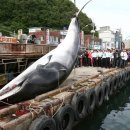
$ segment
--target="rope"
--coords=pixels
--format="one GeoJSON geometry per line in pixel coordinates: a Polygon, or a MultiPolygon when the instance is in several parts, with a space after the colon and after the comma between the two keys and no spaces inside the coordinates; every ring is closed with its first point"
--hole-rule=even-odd
{"type": "Polygon", "coordinates": [[[96,86],[96,81],[90,80],[88,80],[88,82],[91,82],[95,83],[96,86]]]}
{"type": "Polygon", "coordinates": [[[32,120],[35,116],[34,115],[35,112],[38,116],[43,110],[45,115],[46,115],[46,113],[43,108],[38,106],[34,108],[31,103],[30,103],[27,109],[26,107],[26,111],[27,110],[31,113],[32,117],[32,120]]]}
{"type": "MultiPolygon", "coordinates": [[[[28,110],[29,110],[32,116],[33,119],[34,117],[34,112],[38,115],[39,114],[43,111],[46,116],[47,114],[46,112],[43,108],[43,106],[38,105],[40,106],[35,106],[35,108],[31,105],[33,104],[29,104],[28,108],[25,109],[28,110]]],[[[58,112],[63,105],[64,103],[64,98],[62,95],[62,103],[61,104],[55,113],[54,114],[54,109],[52,103],[48,101],[46,102],[49,103],[52,109],[51,108],[52,112],[51,110],[51,116],[54,117],[58,112]]],[[[58,98],[57,98],[57,99],[61,100],[58,98]]],[[[54,99],[54,98],[53,97],[53,99],[54,99]]]]}
{"type": "Polygon", "coordinates": [[[57,110],[52,116],[53,117],[56,115],[63,105],[64,103],[64,97],[62,95],[62,102],[58,109],[57,110]]]}
{"type": "Polygon", "coordinates": [[[0,101],[0,102],[10,106],[14,105],[3,101],[0,101]]]}
{"type": "MultiPolygon", "coordinates": [[[[49,103],[50,107],[52,108],[51,115],[53,115],[54,109],[53,111],[53,106],[51,102],[46,102],[49,103]]],[[[47,115],[45,111],[42,106],[38,106],[41,107],[41,108],[44,112],[46,116],[47,115]]]]}

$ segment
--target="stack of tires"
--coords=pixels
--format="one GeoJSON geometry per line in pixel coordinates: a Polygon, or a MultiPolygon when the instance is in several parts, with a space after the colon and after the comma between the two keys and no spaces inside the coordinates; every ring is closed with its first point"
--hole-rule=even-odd
{"type": "Polygon", "coordinates": [[[95,106],[96,98],[95,94],[95,90],[94,88],[90,88],[90,89],[83,93],[77,92],[73,97],[70,104],[66,104],[60,108],[60,109],[53,118],[45,115],[43,115],[36,119],[32,122],[29,128],[29,130],[71,130],[73,126],[75,121],[79,121],[84,118],[91,112],[94,110],[95,106]]]}
{"type": "Polygon", "coordinates": [[[130,70],[128,71],[119,72],[118,74],[117,74],[108,78],[108,79],[103,80],[101,84],[97,86],[93,87],[89,87],[85,92],[76,92],[73,96],[71,101],[70,104],[64,104],[60,109],[55,115],[54,117],[50,117],[46,115],[43,115],[33,121],[30,126],[29,130],[71,130],[75,122],[79,121],[87,117],[88,114],[92,113],[95,108],[96,107],[100,107],[104,101],[110,100],[109,99],[109,97],[114,94],[117,90],[123,87],[127,80],[128,81],[130,78],[130,70]]]}

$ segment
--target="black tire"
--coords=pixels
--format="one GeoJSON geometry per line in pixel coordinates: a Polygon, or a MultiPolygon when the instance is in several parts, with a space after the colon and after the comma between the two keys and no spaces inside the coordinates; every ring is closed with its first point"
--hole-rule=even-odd
{"type": "Polygon", "coordinates": [[[54,119],[53,118],[49,118],[48,116],[43,115],[33,121],[30,126],[29,129],[30,130],[56,130],[56,124],[54,119]]]}
{"type": "Polygon", "coordinates": [[[83,93],[79,93],[81,94],[76,93],[73,97],[71,103],[72,106],[74,110],[75,116],[75,118],[77,121],[86,117],[87,115],[88,104],[86,95],[83,93]]]}
{"type": "Polygon", "coordinates": [[[129,72],[126,71],[126,81],[130,80],[129,79],[129,72]]]}
{"type": "Polygon", "coordinates": [[[87,109],[88,113],[90,113],[94,110],[96,102],[96,99],[95,88],[89,88],[86,92],[87,99],[88,103],[88,111],[87,109]]]}
{"type": "Polygon", "coordinates": [[[122,72],[120,75],[120,84],[119,88],[121,89],[124,85],[125,84],[124,79],[124,74],[122,72]]]}
{"type": "Polygon", "coordinates": [[[130,69],[127,70],[128,76],[128,81],[130,78],[130,69]]]}
{"type": "Polygon", "coordinates": [[[73,108],[69,105],[66,105],[62,107],[55,116],[54,118],[55,118],[57,129],[55,130],[71,130],[73,126],[74,120],[74,112],[73,108]]]}
{"type": "Polygon", "coordinates": [[[125,84],[128,80],[128,75],[127,71],[124,71],[124,86],[125,84]]]}
{"type": "Polygon", "coordinates": [[[117,75],[116,78],[116,87],[114,87],[114,91],[116,89],[117,90],[119,88],[120,84],[121,80],[120,82],[121,79],[119,75],[117,75]]]}
{"type": "Polygon", "coordinates": [[[116,76],[112,79],[113,81],[113,90],[115,93],[118,87],[119,78],[120,77],[116,76]]]}
{"type": "Polygon", "coordinates": [[[122,82],[121,84],[122,80],[122,77],[120,73],[118,75],[118,88],[119,90],[122,86],[122,82]]]}
{"type": "Polygon", "coordinates": [[[109,96],[113,95],[114,89],[114,85],[113,78],[109,78],[106,82],[108,83],[109,89],[109,95],[108,93],[109,96]]]}
{"type": "Polygon", "coordinates": [[[103,82],[102,86],[104,97],[104,101],[108,101],[109,99],[109,88],[108,83],[104,82],[103,82]]]}
{"type": "Polygon", "coordinates": [[[103,88],[99,86],[97,86],[96,88],[95,86],[96,99],[96,106],[99,107],[102,105],[104,98],[103,88]]]}
{"type": "Polygon", "coordinates": [[[124,71],[124,82],[127,82],[128,78],[127,71],[124,71]]]}

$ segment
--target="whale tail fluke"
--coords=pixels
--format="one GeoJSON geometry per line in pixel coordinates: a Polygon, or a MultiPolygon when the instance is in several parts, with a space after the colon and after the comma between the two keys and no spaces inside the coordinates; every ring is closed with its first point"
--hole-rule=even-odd
{"type": "Polygon", "coordinates": [[[92,1],[93,0],[89,0],[80,10],[76,13],[76,17],[78,17],[80,12],[84,9],[84,7],[92,1]]]}

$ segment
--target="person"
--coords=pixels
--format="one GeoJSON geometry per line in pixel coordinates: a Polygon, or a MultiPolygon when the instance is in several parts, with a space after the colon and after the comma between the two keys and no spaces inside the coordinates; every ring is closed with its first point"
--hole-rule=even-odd
{"type": "Polygon", "coordinates": [[[98,67],[101,67],[102,55],[102,50],[99,50],[97,56],[98,54],[98,67]]]}
{"type": "Polygon", "coordinates": [[[83,66],[86,66],[87,64],[86,55],[86,51],[84,54],[83,52],[82,58],[82,62],[83,66]]]}
{"type": "Polygon", "coordinates": [[[82,60],[83,56],[81,54],[79,57],[79,67],[82,67],[83,63],[82,60]]]}
{"type": "Polygon", "coordinates": [[[107,49],[106,52],[106,68],[110,68],[110,60],[111,54],[109,49],[107,49]]]}
{"type": "Polygon", "coordinates": [[[115,50],[110,50],[110,63],[111,67],[115,67],[115,63],[114,54],[115,50]]]}
{"type": "Polygon", "coordinates": [[[130,62],[130,51],[129,49],[127,53],[128,55],[128,62],[130,62]]]}
{"type": "Polygon", "coordinates": [[[88,66],[92,66],[92,53],[90,49],[88,52],[88,66]]]}
{"type": "Polygon", "coordinates": [[[123,68],[126,66],[128,57],[127,53],[125,49],[124,48],[121,52],[120,57],[121,55],[121,62],[120,67],[123,68]]]}
{"type": "Polygon", "coordinates": [[[115,66],[115,67],[119,67],[120,65],[120,55],[119,50],[116,50],[114,53],[115,66]]]}
{"type": "Polygon", "coordinates": [[[107,66],[106,63],[106,52],[107,51],[103,50],[102,55],[102,61],[101,65],[103,66],[100,67],[106,67],[107,66]]]}
{"type": "Polygon", "coordinates": [[[93,64],[94,67],[97,67],[97,60],[98,56],[97,55],[97,51],[95,49],[92,54],[93,64]]]}

